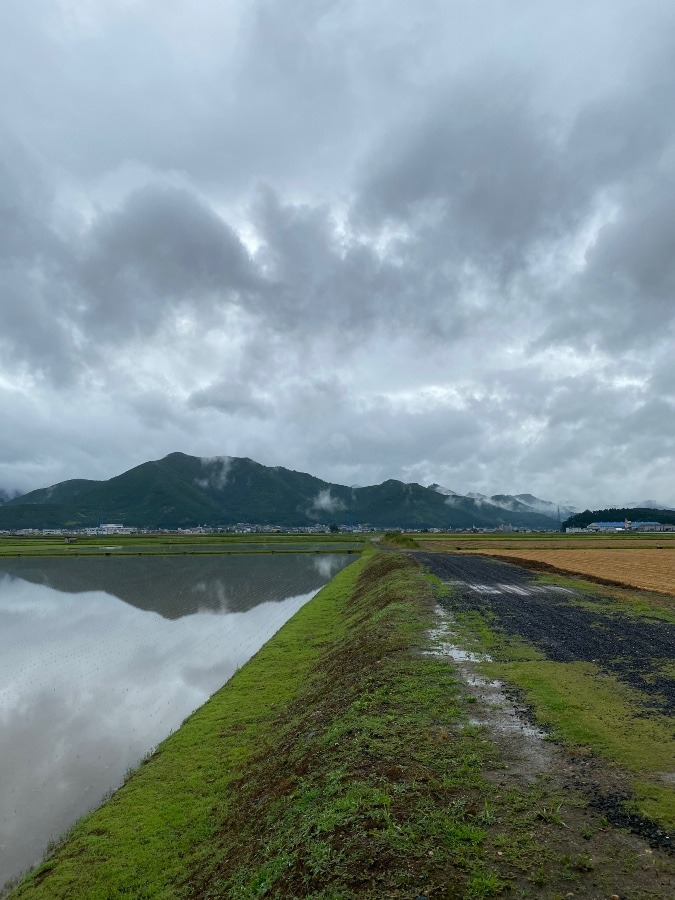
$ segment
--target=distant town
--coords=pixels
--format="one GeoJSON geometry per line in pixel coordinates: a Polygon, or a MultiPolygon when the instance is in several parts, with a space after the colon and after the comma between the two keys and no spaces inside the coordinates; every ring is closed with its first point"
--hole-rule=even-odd
{"type": "Polygon", "coordinates": [[[214,534],[260,534],[267,535],[282,534],[286,535],[329,534],[361,534],[389,532],[442,534],[446,533],[545,533],[559,531],[554,527],[547,529],[536,529],[520,527],[507,524],[494,527],[419,528],[405,528],[398,525],[379,527],[370,524],[340,525],[311,524],[293,527],[242,522],[226,526],[197,526],[181,528],[150,528],[130,526],[119,523],[107,523],[94,527],[72,528],[27,528],[11,530],[0,530],[0,534],[22,536],[34,535],[39,536],[62,536],[68,538],[99,536],[155,534],[195,535],[214,534]]]}
{"type": "MultiPolygon", "coordinates": [[[[60,536],[72,542],[79,537],[170,534],[183,535],[236,534],[286,535],[365,534],[388,532],[441,534],[446,533],[556,533],[559,528],[539,529],[504,524],[493,527],[480,527],[472,526],[451,528],[425,527],[410,528],[397,525],[379,527],[366,523],[351,525],[339,524],[327,525],[312,523],[302,526],[290,527],[286,526],[242,522],[231,525],[223,526],[200,526],[169,528],[155,528],[131,526],[120,523],[105,523],[94,527],[72,528],[27,528],[11,530],[0,530],[0,534],[20,536],[60,536]]],[[[593,522],[584,527],[567,527],[563,530],[568,534],[609,533],[650,533],[675,532],[675,525],[653,521],[626,521],[601,521],[593,522]]]]}

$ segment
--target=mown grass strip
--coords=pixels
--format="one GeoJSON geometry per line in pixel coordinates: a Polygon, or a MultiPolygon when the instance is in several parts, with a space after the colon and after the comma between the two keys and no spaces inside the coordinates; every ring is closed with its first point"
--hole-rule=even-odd
{"type": "Polygon", "coordinates": [[[486,785],[482,772],[494,755],[493,745],[474,729],[464,727],[464,695],[447,661],[418,654],[433,619],[433,593],[414,561],[392,554],[382,554],[364,570],[350,603],[344,635],[331,643],[301,697],[279,712],[273,731],[235,788],[238,801],[223,824],[217,849],[205,846],[198,871],[183,885],[186,897],[298,897],[409,896],[439,888],[467,898],[493,897],[508,885],[486,854],[488,825],[495,823],[489,806],[479,798],[486,785]]]}

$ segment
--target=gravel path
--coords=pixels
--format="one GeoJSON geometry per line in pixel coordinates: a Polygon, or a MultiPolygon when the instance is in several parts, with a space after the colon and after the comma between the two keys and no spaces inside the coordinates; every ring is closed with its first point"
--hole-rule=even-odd
{"type": "Polygon", "coordinates": [[[452,605],[462,609],[490,613],[505,632],[526,639],[552,660],[561,662],[586,661],[615,676],[643,694],[646,707],[665,714],[675,714],[675,679],[664,675],[661,669],[665,661],[675,661],[675,625],[660,620],[585,609],[574,604],[575,595],[587,602],[591,597],[553,586],[539,584],[532,573],[518,566],[478,556],[416,552],[411,554],[427,569],[444,581],[454,583],[459,591],[452,605]]]}

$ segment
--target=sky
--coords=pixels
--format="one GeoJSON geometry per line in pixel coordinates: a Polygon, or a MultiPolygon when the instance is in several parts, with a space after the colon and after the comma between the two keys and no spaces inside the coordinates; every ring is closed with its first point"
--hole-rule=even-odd
{"type": "Polygon", "coordinates": [[[490,494],[527,492],[589,508],[652,499],[675,506],[675,5],[669,0],[310,0],[32,0],[5,0],[0,6],[0,489],[23,491],[75,477],[106,478],[175,450],[200,456],[231,455],[310,472],[331,482],[365,485],[392,478],[490,494]]]}

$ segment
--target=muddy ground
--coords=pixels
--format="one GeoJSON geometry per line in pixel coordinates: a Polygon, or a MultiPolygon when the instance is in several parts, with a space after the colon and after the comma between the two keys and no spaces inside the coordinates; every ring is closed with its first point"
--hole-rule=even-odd
{"type": "Polygon", "coordinates": [[[675,678],[664,676],[660,670],[664,661],[675,659],[675,625],[657,619],[649,620],[616,612],[609,615],[604,611],[595,612],[576,605],[574,599],[593,602],[592,594],[577,595],[568,589],[538,583],[535,575],[519,566],[476,556],[420,552],[413,555],[423,566],[444,581],[456,583],[457,596],[452,601],[456,608],[488,613],[507,634],[523,637],[552,660],[558,662],[584,661],[591,662],[643,694],[645,707],[670,715],[675,714],[675,678]]]}
{"type": "MultiPolygon", "coordinates": [[[[593,602],[593,596],[562,587],[538,583],[536,575],[516,565],[478,556],[417,552],[412,554],[423,567],[454,588],[452,599],[445,602],[445,614],[451,618],[454,611],[478,611],[509,635],[523,638],[555,662],[590,662],[641,692],[646,716],[653,712],[672,715],[675,711],[675,680],[664,676],[659,670],[665,660],[675,659],[675,625],[660,620],[640,618],[618,612],[595,611],[576,604],[593,602]]],[[[532,776],[548,772],[563,789],[583,794],[589,810],[601,813],[609,822],[644,839],[651,847],[672,855],[675,835],[629,809],[630,792],[627,774],[593,756],[560,751],[547,744],[518,688],[485,679],[478,673],[473,655],[447,644],[451,656],[483,712],[479,716],[497,738],[503,752],[511,757],[512,775],[526,781],[532,776]]]]}

